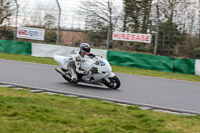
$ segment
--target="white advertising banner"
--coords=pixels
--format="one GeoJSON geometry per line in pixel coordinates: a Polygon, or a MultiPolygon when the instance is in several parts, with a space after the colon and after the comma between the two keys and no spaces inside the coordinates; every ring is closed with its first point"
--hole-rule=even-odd
{"type": "Polygon", "coordinates": [[[18,27],[17,34],[17,38],[31,39],[34,40],[44,40],[45,34],[45,29],[36,28],[22,27],[18,27]]]}
{"type": "Polygon", "coordinates": [[[131,33],[117,32],[113,32],[113,34],[112,39],[115,40],[127,41],[140,42],[147,43],[151,43],[152,37],[152,35],[150,34],[145,34],[131,33]]]}

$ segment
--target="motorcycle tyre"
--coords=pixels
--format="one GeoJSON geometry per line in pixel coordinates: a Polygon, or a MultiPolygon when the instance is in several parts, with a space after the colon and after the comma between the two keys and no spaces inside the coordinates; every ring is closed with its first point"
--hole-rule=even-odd
{"type": "Polygon", "coordinates": [[[115,76],[111,78],[107,78],[111,81],[112,80],[114,80],[117,85],[115,86],[114,86],[109,83],[104,79],[102,81],[104,84],[105,85],[110,88],[113,89],[118,89],[119,88],[121,84],[119,78],[116,76],[115,76]]]}

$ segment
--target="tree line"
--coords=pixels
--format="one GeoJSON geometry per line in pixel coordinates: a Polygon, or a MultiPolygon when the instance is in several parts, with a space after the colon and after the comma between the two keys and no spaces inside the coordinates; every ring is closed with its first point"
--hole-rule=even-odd
{"type": "Polygon", "coordinates": [[[86,0],[82,2],[81,11],[84,16],[85,15],[87,27],[86,28],[89,41],[96,46],[105,44],[107,38],[106,34],[108,30],[108,25],[111,25],[111,32],[116,31],[136,33],[149,33],[153,35],[153,39],[151,44],[147,44],[132,42],[111,41],[111,49],[141,52],[153,53],[153,49],[155,44],[155,35],[157,26],[159,25],[158,36],[158,48],[157,52],[159,55],[172,56],[177,56],[189,58],[200,58],[200,16],[198,16],[198,12],[200,12],[200,7],[196,0],[190,2],[177,0],[122,0],[121,3],[113,0],[98,0],[94,1],[90,0],[86,0]],[[118,7],[120,3],[122,6],[118,7]]]}
{"type": "MultiPolygon", "coordinates": [[[[86,36],[86,41],[95,47],[106,48],[106,44],[108,36],[110,37],[110,49],[127,51],[132,52],[138,52],[153,53],[154,49],[156,35],[158,35],[157,45],[157,54],[167,56],[178,56],[188,58],[200,58],[200,3],[196,0],[190,0],[189,2],[185,0],[118,0],[83,0],[77,9],[74,9],[79,13],[73,15],[80,18],[80,21],[84,21],[86,27],[82,30],[86,36]],[[111,35],[115,31],[134,33],[152,34],[153,38],[151,44],[147,44],[135,42],[112,41],[111,35]]],[[[50,43],[54,43],[56,39],[56,32],[55,32],[57,21],[57,17],[51,12],[56,10],[55,4],[44,8],[42,5],[29,12],[28,11],[29,17],[23,17],[23,26],[38,27],[45,28],[48,32],[46,38],[46,42],[50,43]]],[[[16,0],[0,0],[0,39],[13,39],[13,29],[7,26],[12,24],[16,8],[14,2],[16,0]]],[[[66,14],[62,13],[64,18],[66,14]]],[[[62,27],[63,31],[66,28],[62,27]]]]}

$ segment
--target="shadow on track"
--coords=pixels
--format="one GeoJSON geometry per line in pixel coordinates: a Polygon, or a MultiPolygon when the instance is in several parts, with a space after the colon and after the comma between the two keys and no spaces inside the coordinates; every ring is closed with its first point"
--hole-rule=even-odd
{"type": "Polygon", "coordinates": [[[66,82],[62,82],[63,85],[67,85],[75,88],[88,89],[94,89],[92,90],[96,89],[100,90],[113,91],[118,91],[120,90],[111,89],[105,86],[100,86],[91,84],[81,83],[75,84],[66,82]]]}

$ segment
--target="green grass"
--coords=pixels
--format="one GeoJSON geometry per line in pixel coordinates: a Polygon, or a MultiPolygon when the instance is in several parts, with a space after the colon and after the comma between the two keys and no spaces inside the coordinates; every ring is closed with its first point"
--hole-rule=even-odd
{"type": "Polygon", "coordinates": [[[57,63],[51,58],[46,58],[36,57],[24,55],[10,54],[4,53],[0,53],[0,59],[13,60],[19,61],[30,62],[44,64],[53,65],[57,65],[57,63]]]}
{"type": "Polygon", "coordinates": [[[35,94],[27,90],[14,90],[10,88],[4,88],[0,87],[0,133],[59,133],[151,133],[198,133],[200,130],[200,116],[191,116],[175,115],[171,114],[154,112],[149,110],[142,110],[136,106],[127,106],[127,107],[116,104],[109,103],[104,101],[91,99],[86,100],[63,96],[61,95],[35,94]]]}
{"type": "MultiPolygon", "coordinates": [[[[181,80],[191,81],[200,82],[200,76],[185,74],[181,74],[175,73],[165,72],[150,70],[141,69],[129,67],[117,66],[112,65],[113,71],[114,72],[124,73],[136,75],[140,75],[156,77],[167,78],[181,80]]],[[[53,65],[57,65],[57,63],[51,58],[31,57],[33,56],[18,55],[12,54],[0,53],[0,59],[14,60],[21,61],[30,62],[46,64],[53,65]]]]}
{"type": "MultiPolygon", "coordinates": [[[[92,99],[84,100],[58,95],[36,94],[26,90],[18,90],[18,91],[8,88],[0,88],[0,133],[27,133],[31,132],[42,133],[109,133],[182,133],[198,133],[200,130],[200,116],[186,116],[163,113],[159,113],[152,111],[145,111],[136,106],[129,106],[125,107],[120,105],[92,99]]],[[[139,69],[135,68],[116,66],[112,66],[114,72],[126,73],[131,74],[150,76],[195,81],[200,82],[200,77],[198,76],[183,74],[178,74],[163,72],[139,69]]],[[[0,53],[0,59],[4,59],[21,61],[39,63],[53,65],[58,65],[52,58],[42,58],[27,56],[10,54],[0,53]]]]}

